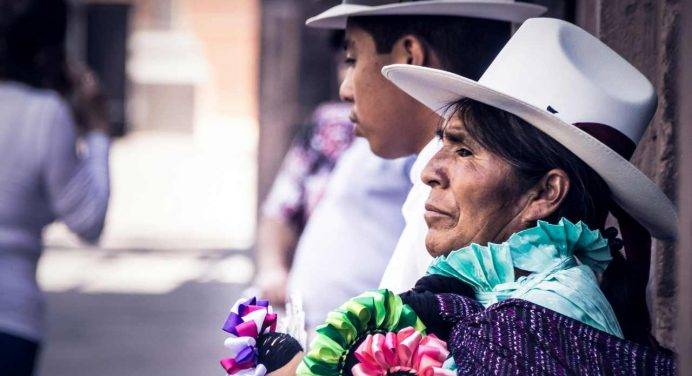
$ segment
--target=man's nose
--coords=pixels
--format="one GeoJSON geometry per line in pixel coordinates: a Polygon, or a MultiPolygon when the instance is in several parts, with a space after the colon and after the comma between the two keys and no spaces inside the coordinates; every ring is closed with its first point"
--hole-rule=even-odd
{"type": "Polygon", "coordinates": [[[340,86],[339,95],[342,101],[349,102],[354,102],[352,82],[351,76],[352,76],[350,72],[348,72],[340,86]]]}

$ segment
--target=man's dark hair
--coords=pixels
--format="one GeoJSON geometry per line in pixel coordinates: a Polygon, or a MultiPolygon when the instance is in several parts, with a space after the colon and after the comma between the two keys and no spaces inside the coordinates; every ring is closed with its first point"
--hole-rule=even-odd
{"type": "Polygon", "coordinates": [[[396,41],[406,35],[412,35],[420,38],[426,47],[433,51],[438,56],[443,69],[475,80],[479,78],[509,39],[511,35],[511,26],[509,22],[475,18],[452,16],[364,16],[348,18],[348,26],[361,29],[373,37],[378,53],[390,53],[396,41]]]}

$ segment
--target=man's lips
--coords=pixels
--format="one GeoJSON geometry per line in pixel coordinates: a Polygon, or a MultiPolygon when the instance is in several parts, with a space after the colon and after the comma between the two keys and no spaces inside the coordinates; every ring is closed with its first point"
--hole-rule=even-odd
{"type": "Polygon", "coordinates": [[[362,129],[359,125],[358,119],[354,112],[351,112],[349,116],[349,120],[353,123],[354,129],[354,134],[359,137],[362,137],[363,135],[362,129]]]}
{"type": "Polygon", "coordinates": [[[349,119],[352,123],[356,124],[358,123],[358,119],[355,113],[351,112],[349,115],[349,119]]]}

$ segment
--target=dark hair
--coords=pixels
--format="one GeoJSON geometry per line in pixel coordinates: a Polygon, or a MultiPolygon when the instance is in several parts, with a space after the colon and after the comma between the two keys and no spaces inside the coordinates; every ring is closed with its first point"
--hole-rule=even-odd
{"type": "Polygon", "coordinates": [[[36,87],[53,89],[63,93],[67,90],[68,82],[65,71],[65,42],[68,8],[65,0],[0,0],[0,78],[17,81],[36,87]]]}
{"type": "Polygon", "coordinates": [[[439,58],[443,69],[473,79],[478,79],[510,38],[511,26],[509,22],[475,18],[452,16],[363,16],[348,18],[348,25],[361,29],[373,37],[377,52],[381,54],[391,52],[394,45],[401,37],[410,34],[420,38],[427,48],[431,49],[439,58]]]}
{"type": "MultiPolygon", "coordinates": [[[[610,190],[602,178],[591,168],[563,145],[517,116],[470,99],[462,99],[450,105],[453,115],[461,120],[468,134],[482,147],[501,158],[512,166],[512,182],[517,189],[524,191],[535,185],[551,169],[561,169],[568,175],[571,184],[568,193],[558,210],[545,220],[555,224],[562,216],[573,222],[582,221],[591,228],[604,231],[606,217],[613,206],[610,190]]],[[[636,269],[628,263],[619,251],[621,244],[617,244],[611,231],[605,231],[611,241],[611,252],[613,259],[604,273],[602,278],[601,289],[613,308],[626,338],[643,344],[650,340],[650,323],[644,292],[641,287],[633,283],[630,274],[636,269]]]]}

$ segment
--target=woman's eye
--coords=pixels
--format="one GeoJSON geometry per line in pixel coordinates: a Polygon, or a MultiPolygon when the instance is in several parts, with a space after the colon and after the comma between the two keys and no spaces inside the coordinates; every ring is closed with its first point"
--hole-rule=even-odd
{"type": "Polygon", "coordinates": [[[474,154],[468,149],[464,148],[461,148],[457,150],[457,154],[462,157],[468,157],[474,154]]]}
{"type": "Polygon", "coordinates": [[[346,63],[344,64],[351,66],[355,65],[356,60],[353,58],[347,57],[344,62],[346,63]]]}

